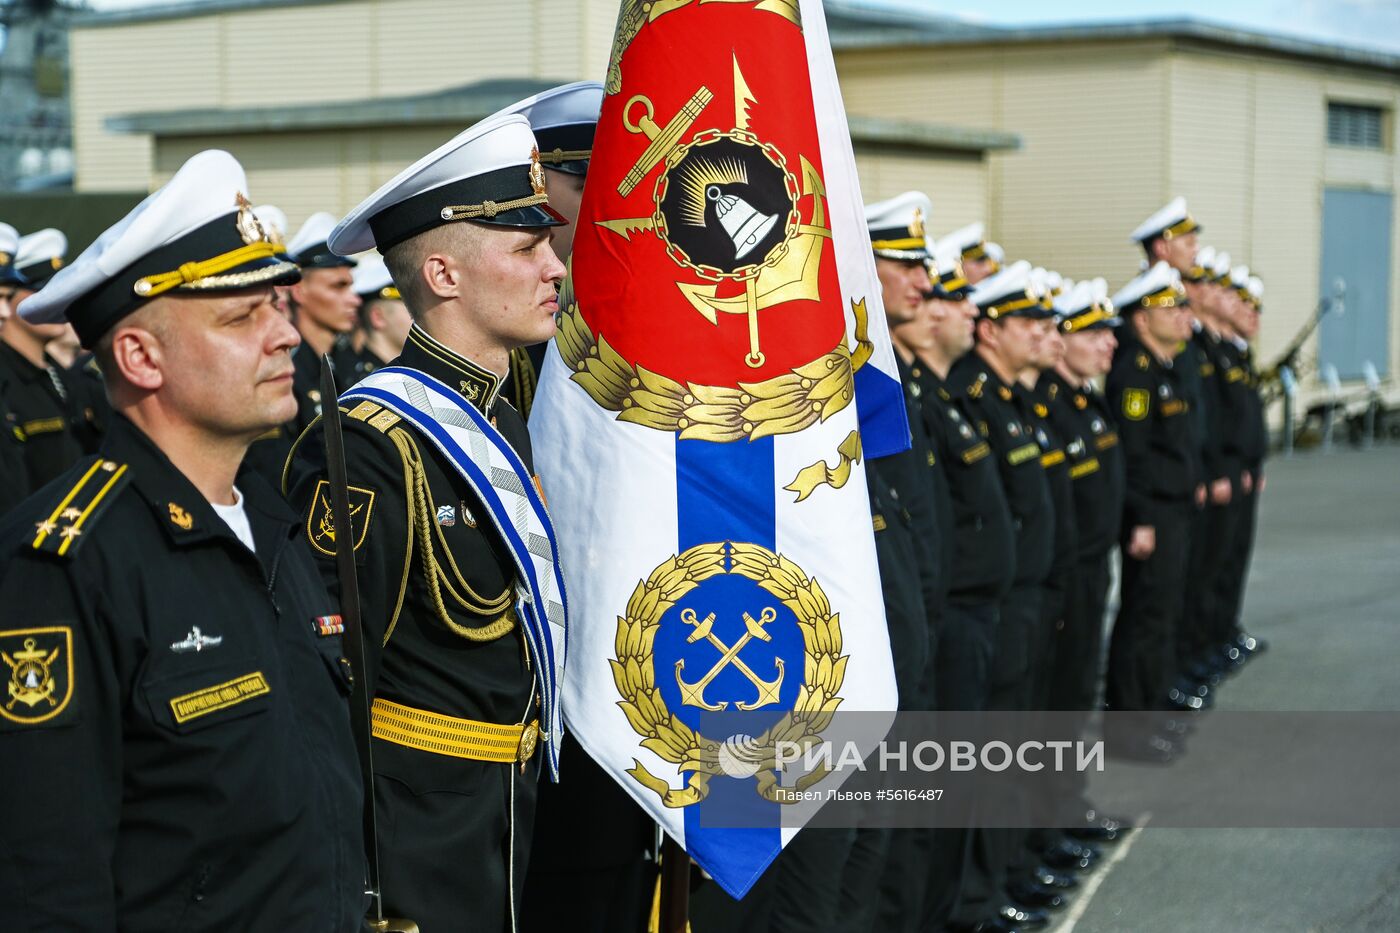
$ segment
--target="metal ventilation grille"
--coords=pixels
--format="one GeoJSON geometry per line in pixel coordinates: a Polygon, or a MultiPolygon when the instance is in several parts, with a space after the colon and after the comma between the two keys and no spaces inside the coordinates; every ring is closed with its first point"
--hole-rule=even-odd
{"type": "Polygon", "coordinates": [[[1384,113],[1381,107],[1328,102],[1328,141],[1331,145],[1370,149],[1384,149],[1382,130],[1384,113]]]}

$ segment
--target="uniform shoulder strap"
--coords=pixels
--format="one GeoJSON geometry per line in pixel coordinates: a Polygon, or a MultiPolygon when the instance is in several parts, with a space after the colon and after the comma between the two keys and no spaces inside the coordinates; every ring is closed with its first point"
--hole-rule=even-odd
{"type": "Polygon", "coordinates": [[[33,550],[71,559],[93,533],[97,523],[130,479],[128,465],[98,457],[82,461],[66,475],[72,482],[58,484],[56,494],[45,501],[36,516],[33,536],[28,542],[33,550]]]}

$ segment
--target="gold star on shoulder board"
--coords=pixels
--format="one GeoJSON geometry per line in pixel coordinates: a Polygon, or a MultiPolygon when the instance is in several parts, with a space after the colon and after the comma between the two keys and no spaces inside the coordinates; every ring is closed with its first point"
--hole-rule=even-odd
{"type": "Polygon", "coordinates": [[[82,532],[75,526],[65,526],[60,532],[61,538],[70,539],[80,536],[82,532]]]}
{"type": "Polygon", "coordinates": [[[51,521],[42,521],[36,524],[36,530],[42,534],[50,534],[56,531],[57,525],[51,521]]]}
{"type": "Polygon", "coordinates": [[[81,517],[82,513],[79,509],[70,507],[62,512],[61,516],[64,520],[73,521],[81,517]]]}

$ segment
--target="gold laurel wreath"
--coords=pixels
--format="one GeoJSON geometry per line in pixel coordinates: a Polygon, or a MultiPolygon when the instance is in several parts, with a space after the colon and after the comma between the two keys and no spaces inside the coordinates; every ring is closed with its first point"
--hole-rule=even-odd
{"type": "Polygon", "coordinates": [[[581,316],[577,303],[570,303],[560,312],[556,346],[571,372],[570,378],[584,388],[599,406],[619,413],[617,419],[668,432],[679,432],[681,438],[726,442],[798,432],[843,410],[854,399],[854,372],[850,354],[843,341],[836,349],[790,372],[759,383],[739,383],[737,387],[707,386],[679,382],[629,363],[600,336],[595,336],[581,316]]]}
{"type": "MultiPolygon", "coordinates": [[[[770,802],[789,803],[791,789],[777,785],[775,743],[792,742],[805,749],[826,729],[842,700],[839,695],[848,657],[843,655],[839,620],[818,582],[787,558],[754,544],[720,543],[695,546],[665,561],[635,587],[624,616],[619,616],[615,641],[616,658],[610,660],[616,687],[623,698],[618,704],[634,730],[643,738],[641,746],[691,774],[685,787],[677,789],[651,773],[637,758],[627,773],[660,796],[665,806],[675,808],[696,804],[707,796],[709,779],[725,773],[718,755],[723,744],[697,733],[669,711],[655,682],[653,644],[663,616],[683,597],[706,579],[725,572],[726,552],[732,564],[730,572],[746,577],[782,602],[797,618],[804,644],[804,680],[793,709],[756,740],[757,792],[770,802]]],[[[824,777],[827,770],[820,768],[798,780],[797,789],[804,789],[824,777]]]]}

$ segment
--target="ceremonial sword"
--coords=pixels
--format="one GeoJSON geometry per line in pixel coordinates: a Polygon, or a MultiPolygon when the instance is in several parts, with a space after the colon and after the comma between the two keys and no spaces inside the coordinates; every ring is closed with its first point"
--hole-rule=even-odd
{"type": "Polygon", "coordinates": [[[320,376],[325,449],[340,596],[341,612],[352,677],[351,719],[364,789],[363,828],[367,873],[367,894],[372,898],[372,907],[362,927],[370,933],[419,933],[418,924],[408,920],[384,917],[379,868],[370,707],[364,638],[354,552],[355,538],[351,519],[347,470],[337,392],[330,357],[322,355],[320,376]]]}

